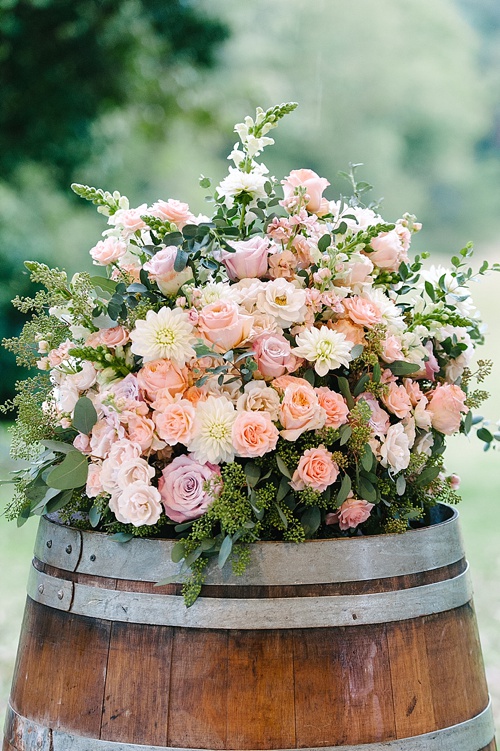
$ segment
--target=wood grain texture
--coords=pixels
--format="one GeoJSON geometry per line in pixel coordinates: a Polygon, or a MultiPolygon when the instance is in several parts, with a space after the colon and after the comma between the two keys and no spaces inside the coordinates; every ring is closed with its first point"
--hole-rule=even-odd
{"type": "Polygon", "coordinates": [[[480,713],[488,704],[488,693],[474,612],[470,603],[459,608],[423,618],[423,629],[429,669],[429,673],[432,677],[432,701],[437,729],[462,722],[480,713]]]}
{"type": "Polygon", "coordinates": [[[111,623],[58,611],[32,601],[28,597],[14,677],[11,704],[18,713],[47,727],[74,731],[85,736],[98,737],[100,728],[106,669],[111,623]]]}
{"type": "Polygon", "coordinates": [[[481,751],[497,751],[497,746],[495,738],[489,745],[479,750],[481,751]]]}
{"type": "Polygon", "coordinates": [[[228,633],[206,630],[176,629],[173,643],[168,730],[168,746],[177,747],[207,747],[211,749],[226,749],[227,731],[228,685],[228,633]]]}
{"type": "Polygon", "coordinates": [[[296,748],[293,655],[293,634],[289,631],[230,631],[228,645],[227,749],[259,749],[296,748]]]}
{"type": "Polygon", "coordinates": [[[334,629],[309,629],[297,630],[294,635],[295,697],[297,738],[298,747],[330,745],[351,745],[395,739],[396,735],[392,699],[392,688],[385,625],[347,627],[334,629]]]}
{"type": "Polygon", "coordinates": [[[112,628],[106,678],[100,735],[101,739],[148,745],[166,746],[168,713],[170,689],[170,676],[173,629],[169,627],[114,622],[112,628]]]}
{"type": "Polygon", "coordinates": [[[430,732],[436,728],[433,706],[432,683],[433,678],[430,674],[424,639],[423,624],[419,618],[411,620],[387,624],[386,630],[393,692],[393,699],[396,733],[397,739],[430,732]]]}

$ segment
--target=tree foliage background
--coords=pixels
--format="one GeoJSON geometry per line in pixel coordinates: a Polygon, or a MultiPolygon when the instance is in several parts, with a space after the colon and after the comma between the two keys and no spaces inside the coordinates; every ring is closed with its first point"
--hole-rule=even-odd
{"type": "MultiPolygon", "coordinates": [[[[172,196],[190,202],[195,213],[204,209],[198,178],[200,172],[219,180],[227,169],[226,156],[235,139],[231,126],[257,105],[265,107],[286,100],[299,101],[299,110],[281,126],[267,166],[276,174],[285,174],[292,167],[310,167],[332,180],[331,196],[345,188],[335,175],[351,161],[364,162],[363,177],[375,185],[374,198],[384,197],[383,213],[391,220],[409,209],[424,223],[424,230],[416,239],[419,249],[451,251],[471,240],[491,242],[500,201],[500,6],[496,0],[376,0],[317,0],[313,5],[297,0],[253,0],[248,4],[225,0],[15,0],[0,0],[0,259],[3,283],[0,288],[0,335],[10,335],[19,324],[8,301],[27,286],[21,260],[40,257],[73,270],[90,267],[87,252],[105,226],[89,206],[77,204],[68,187],[73,179],[129,194],[132,205],[172,196]]],[[[1,353],[10,374],[1,382],[5,397],[14,375],[7,353],[1,353]]]]}

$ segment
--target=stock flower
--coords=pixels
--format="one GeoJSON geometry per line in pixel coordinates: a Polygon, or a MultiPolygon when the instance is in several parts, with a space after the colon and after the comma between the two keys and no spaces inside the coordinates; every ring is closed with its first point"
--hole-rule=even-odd
{"type": "Polygon", "coordinates": [[[148,311],[145,320],[139,319],[130,335],[132,342],[131,350],[135,354],[143,357],[144,363],[160,359],[170,359],[176,366],[183,367],[187,361],[196,355],[195,351],[192,346],[193,337],[192,335],[193,327],[187,320],[185,313],[179,308],[172,309],[168,307],[164,307],[157,313],[152,310],[148,311]]]}
{"type": "Polygon", "coordinates": [[[297,347],[293,349],[293,354],[315,363],[314,368],[318,375],[324,376],[331,370],[335,370],[342,365],[346,367],[351,359],[350,352],[353,344],[347,340],[344,334],[332,330],[325,326],[319,328],[307,329],[296,336],[297,347]]]}
{"type": "Polygon", "coordinates": [[[209,396],[206,401],[198,403],[196,410],[195,422],[192,439],[188,446],[188,450],[192,453],[194,458],[201,463],[209,462],[215,464],[222,462],[230,462],[234,460],[235,450],[232,440],[232,427],[236,417],[236,412],[232,403],[224,397],[209,396]]]}

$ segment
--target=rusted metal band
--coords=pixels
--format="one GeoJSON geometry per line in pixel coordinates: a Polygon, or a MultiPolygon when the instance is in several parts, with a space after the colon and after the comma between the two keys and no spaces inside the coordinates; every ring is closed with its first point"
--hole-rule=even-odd
{"type": "Polygon", "coordinates": [[[468,568],[455,578],[412,588],[378,593],[316,597],[295,597],[264,599],[212,598],[199,597],[192,607],[186,608],[183,598],[175,595],[140,593],[105,589],[100,587],[66,581],[41,572],[32,567],[28,583],[28,594],[34,600],[54,608],[68,611],[75,614],[103,620],[192,628],[260,630],[265,629],[311,628],[335,627],[371,624],[405,620],[450,610],[466,604],[473,596],[468,568]]]}
{"type": "MultiPolygon", "coordinates": [[[[452,564],[464,557],[464,548],[460,532],[457,510],[442,506],[452,516],[448,520],[435,525],[397,535],[382,535],[330,540],[316,540],[303,543],[267,542],[256,543],[251,546],[250,563],[242,576],[235,577],[227,566],[221,572],[215,564],[208,569],[206,584],[245,585],[269,585],[273,586],[358,581],[406,575],[439,568],[452,564]]],[[[43,517],[40,524],[34,555],[41,561],[55,567],[84,574],[120,579],[155,582],[171,577],[181,582],[180,569],[182,565],[171,562],[171,550],[176,541],[156,539],[133,539],[126,543],[112,542],[108,535],[95,532],[83,532],[56,524],[43,517]]]]}
{"type": "MultiPolygon", "coordinates": [[[[485,710],[478,715],[462,723],[428,733],[403,739],[374,743],[356,745],[314,748],[305,748],[301,751],[477,751],[487,746],[494,739],[494,726],[490,700],[485,710]]],[[[210,751],[206,749],[186,749],[132,744],[94,739],[44,727],[16,713],[9,704],[7,711],[5,727],[5,736],[16,751],[210,751]]]]}

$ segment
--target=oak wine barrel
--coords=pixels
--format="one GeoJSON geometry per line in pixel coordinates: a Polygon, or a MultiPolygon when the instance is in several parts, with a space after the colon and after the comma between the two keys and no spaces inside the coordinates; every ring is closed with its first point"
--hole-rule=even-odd
{"type": "Polygon", "coordinates": [[[494,729],[472,601],[470,580],[455,510],[442,505],[439,523],[400,535],[312,541],[303,544],[260,542],[252,546],[250,566],[241,578],[213,567],[195,605],[186,610],[178,583],[156,588],[154,582],[179,573],[179,565],[169,561],[173,541],[137,539],[122,545],[97,532],[84,532],[41,519],[28,586],[28,597],[5,728],[3,751],[166,751],[184,749],[332,749],[346,751],[495,751],[494,729]]]}

